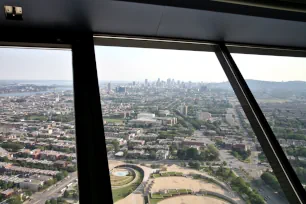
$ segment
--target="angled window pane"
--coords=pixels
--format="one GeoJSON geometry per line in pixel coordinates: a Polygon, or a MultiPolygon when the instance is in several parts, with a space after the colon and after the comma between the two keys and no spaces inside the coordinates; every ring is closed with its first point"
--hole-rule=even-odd
{"type": "Polygon", "coordinates": [[[4,203],[32,203],[36,204],[78,202],[78,187],[76,167],[74,112],[72,77],[72,58],[70,50],[43,49],[8,47],[0,47],[0,139],[0,190],[0,201],[7,201],[4,203]]]}
{"type": "MultiPolygon", "coordinates": [[[[306,76],[306,59],[299,57],[269,56],[245,54],[232,54],[235,61],[265,116],[279,142],[302,184],[306,185],[306,131],[306,76]]],[[[260,160],[265,161],[264,157],[260,156],[260,160]]]]}
{"type": "MultiPolygon", "coordinates": [[[[227,203],[231,202],[244,203],[286,203],[284,196],[264,184],[260,177],[265,171],[268,176],[274,176],[270,172],[271,168],[267,162],[260,163],[257,158],[259,154],[264,157],[260,152],[260,147],[239,103],[214,53],[208,52],[170,50],[154,49],[95,46],[105,135],[111,179],[113,198],[115,203],[145,203],[149,200],[153,203],[227,203]]],[[[274,185],[279,185],[276,179],[274,185]]]]}

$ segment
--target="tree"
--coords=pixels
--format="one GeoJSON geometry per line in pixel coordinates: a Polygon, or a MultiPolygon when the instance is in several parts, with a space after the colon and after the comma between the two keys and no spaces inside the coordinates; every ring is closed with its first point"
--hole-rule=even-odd
{"type": "Polygon", "coordinates": [[[200,166],[200,162],[196,161],[195,162],[191,161],[187,164],[192,168],[199,169],[200,169],[201,165],[200,166]]]}
{"type": "Polygon", "coordinates": [[[3,162],[9,162],[9,160],[7,156],[3,157],[3,162]]]}
{"type": "Polygon", "coordinates": [[[232,179],[236,177],[233,171],[231,170],[230,170],[227,177],[229,178],[227,179],[232,179]]]}
{"type": "Polygon", "coordinates": [[[186,163],[185,162],[181,162],[180,164],[182,167],[186,167],[186,163]]]}
{"type": "Polygon", "coordinates": [[[52,198],[50,201],[51,204],[57,204],[57,200],[52,198]]]}
{"type": "Polygon", "coordinates": [[[32,196],[32,192],[30,190],[26,190],[24,191],[25,195],[30,196],[32,196]]]}
{"type": "Polygon", "coordinates": [[[151,164],[151,168],[156,169],[156,168],[160,168],[162,166],[159,164],[151,164]]]}
{"type": "Polygon", "coordinates": [[[194,168],[196,169],[200,169],[201,166],[199,162],[195,162],[194,168]]]}
{"type": "Polygon", "coordinates": [[[9,204],[22,204],[22,202],[20,198],[20,196],[14,196],[10,198],[7,202],[9,204]]]}
{"type": "Polygon", "coordinates": [[[185,160],[186,152],[184,149],[179,149],[177,152],[177,156],[178,158],[183,160],[184,158],[185,160]]]}
{"type": "Polygon", "coordinates": [[[259,194],[255,193],[250,193],[249,198],[251,203],[254,204],[265,204],[265,202],[263,198],[259,194]]]}
{"type": "Polygon", "coordinates": [[[278,182],[277,178],[276,177],[276,176],[269,172],[264,172],[261,176],[262,180],[268,185],[274,189],[274,190],[279,191],[281,190],[280,185],[278,182]]]}
{"type": "Polygon", "coordinates": [[[64,192],[64,196],[63,194],[64,198],[68,198],[70,195],[68,191],[66,189],[64,192]]]}
{"type": "Polygon", "coordinates": [[[73,194],[73,198],[76,199],[78,199],[79,196],[77,192],[74,192],[73,194]]]}
{"type": "Polygon", "coordinates": [[[156,158],[156,152],[152,150],[150,152],[149,158],[153,160],[157,159],[156,158]]]}
{"type": "Polygon", "coordinates": [[[57,174],[56,173],[56,177],[57,181],[59,181],[63,179],[64,177],[63,173],[61,172],[57,174]]]}
{"type": "Polygon", "coordinates": [[[186,159],[197,159],[198,154],[198,150],[195,148],[190,148],[186,150],[186,159]]]}
{"type": "Polygon", "coordinates": [[[18,151],[23,148],[24,148],[24,145],[17,143],[12,142],[8,142],[6,143],[2,143],[1,146],[2,148],[14,151],[14,152],[18,151]]]}
{"type": "Polygon", "coordinates": [[[67,171],[63,171],[63,176],[66,177],[68,176],[68,172],[67,171]]]}
{"type": "Polygon", "coordinates": [[[112,144],[114,147],[115,152],[118,152],[120,150],[120,146],[118,141],[117,140],[113,140],[112,143],[112,144]]]}
{"type": "Polygon", "coordinates": [[[208,145],[205,151],[204,151],[206,159],[210,161],[217,160],[219,157],[219,152],[217,148],[213,145],[208,145]]]}

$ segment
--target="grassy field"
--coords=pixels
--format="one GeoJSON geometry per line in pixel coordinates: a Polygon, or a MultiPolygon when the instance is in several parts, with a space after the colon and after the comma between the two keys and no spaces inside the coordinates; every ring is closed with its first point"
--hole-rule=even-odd
{"type": "Polygon", "coordinates": [[[27,121],[28,120],[34,120],[45,121],[49,118],[47,116],[39,115],[30,115],[25,117],[27,121]]]}
{"type": "Polygon", "coordinates": [[[127,196],[133,192],[139,185],[142,182],[143,176],[140,172],[134,169],[136,176],[138,179],[134,182],[127,186],[122,188],[112,189],[113,202],[115,203],[117,201],[127,196]]]}
{"type": "Polygon", "coordinates": [[[114,119],[108,118],[104,118],[103,120],[110,123],[122,123],[123,121],[123,119],[114,119]]]}
{"type": "Polygon", "coordinates": [[[163,173],[156,174],[152,174],[152,177],[155,178],[161,177],[174,176],[183,176],[183,173],[179,172],[161,172],[163,173]]]}
{"type": "Polygon", "coordinates": [[[156,204],[162,200],[169,197],[181,195],[185,195],[189,193],[190,194],[192,192],[191,189],[169,189],[167,193],[154,193],[150,196],[149,197],[149,198],[151,202],[151,204],[156,204]]]}
{"type": "Polygon", "coordinates": [[[152,204],[156,204],[162,200],[163,200],[163,198],[159,199],[155,199],[149,198],[150,199],[150,203],[152,204]]]}
{"type": "Polygon", "coordinates": [[[127,176],[121,177],[115,176],[111,176],[111,185],[114,186],[120,186],[125,185],[131,182],[134,178],[134,176],[127,176]]]}

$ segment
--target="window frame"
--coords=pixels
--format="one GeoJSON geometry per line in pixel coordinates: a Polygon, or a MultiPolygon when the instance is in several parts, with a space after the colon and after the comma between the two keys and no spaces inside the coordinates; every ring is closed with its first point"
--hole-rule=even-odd
{"type": "MultiPolygon", "coordinates": [[[[274,173],[278,180],[282,189],[286,196],[287,200],[291,203],[305,203],[306,196],[305,195],[305,191],[298,177],[278,141],[275,135],[267,121],[262,111],[247,84],[234,60],[225,44],[219,44],[219,50],[215,52],[218,58],[241,105],[259,142],[263,151],[269,162],[274,173]]],[[[272,52],[268,49],[268,53],[260,53],[265,55],[272,52]]],[[[273,50],[274,54],[275,54],[277,50],[273,50]]],[[[283,54],[283,49],[280,54],[283,54]]],[[[254,53],[254,50],[250,51],[254,53]]]]}
{"type": "Polygon", "coordinates": [[[101,200],[101,189],[105,194],[105,200],[112,202],[112,196],[110,186],[109,172],[101,177],[101,171],[108,172],[107,154],[104,137],[101,137],[104,133],[98,84],[95,64],[93,40],[92,34],[80,34],[72,36],[71,34],[63,33],[45,33],[39,32],[35,34],[31,33],[26,33],[21,36],[13,32],[0,35],[0,46],[5,47],[29,49],[59,49],[70,50],[72,54],[71,57],[72,65],[73,83],[74,99],[76,142],[77,167],[79,194],[79,199],[80,203],[96,203],[101,200]],[[101,164],[96,162],[95,155],[105,155],[106,160],[101,159],[101,164]],[[96,148],[92,148],[92,144],[98,144],[102,144],[96,148]],[[87,135],[85,136],[86,133],[92,133],[87,135]]]}
{"type": "Polygon", "coordinates": [[[264,145],[263,150],[271,164],[272,168],[280,183],[280,184],[290,203],[306,203],[306,198],[304,189],[279,144],[275,136],[267,122],[253,95],[247,85],[230,53],[258,54],[263,55],[306,57],[306,49],[240,44],[204,41],[196,41],[183,39],[163,38],[149,38],[134,36],[108,35],[92,35],[92,33],[55,33],[39,32],[33,35],[33,32],[20,35],[17,33],[11,32],[0,35],[0,45],[14,47],[55,48],[64,49],[71,48],[72,54],[74,97],[76,128],[77,157],[80,203],[95,203],[99,202],[112,203],[112,198],[103,123],[98,80],[94,46],[96,45],[129,47],[186,50],[215,52],[217,57],[227,76],[240,102],[244,106],[245,112],[259,141],[261,144],[268,143],[273,144],[268,146],[264,145]],[[96,163],[97,158],[96,155],[100,155],[100,162],[96,163]],[[265,137],[260,136],[261,132],[265,134],[265,137]],[[103,198],[101,198],[101,191],[103,191],[103,198]]]}
{"type": "Polygon", "coordinates": [[[246,115],[257,138],[260,143],[263,150],[287,198],[290,203],[306,203],[305,191],[296,174],[268,123],[257,103],[245,80],[241,74],[236,64],[231,55],[231,53],[238,53],[267,55],[284,56],[306,57],[306,50],[300,49],[281,47],[274,47],[255,45],[233,44],[234,43],[224,44],[224,42],[194,41],[189,41],[178,39],[156,38],[146,38],[131,36],[107,35],[94,35],[94,44],[100,46],[110,46],[125,47],[144,48],[169,49],[179,50],[204,51],[216,52],[215,53],[246,115]]]}

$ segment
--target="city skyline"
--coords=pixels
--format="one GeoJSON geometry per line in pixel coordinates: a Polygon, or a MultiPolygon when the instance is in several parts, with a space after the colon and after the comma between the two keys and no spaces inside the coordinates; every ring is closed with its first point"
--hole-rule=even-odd
{"type": "MultiPolygon", "coordinates": [[[[147,79],[149,81],[156,81],[159,77],[162,81],[168,78],[183,81],[201,82],[208,83],[228,81],[214,53],[210,52],[203,52],[171,50],[133,48],[109,47],[95,46],[98,76],[100,81],[109,81],[130,82],[134,81],[141,82],[147,79]]],[[[0,80],[72,80],[72,54],[70,50],[42,49],[6,48],[0,48],[0,62],[2,62],[0,80]]],[[[239,54],[232,54],[245,79],[253,79],[267,81],[306,81],[305,69],[306,67],[306,58],[288,57],[264,56],[239,54]]]]}

